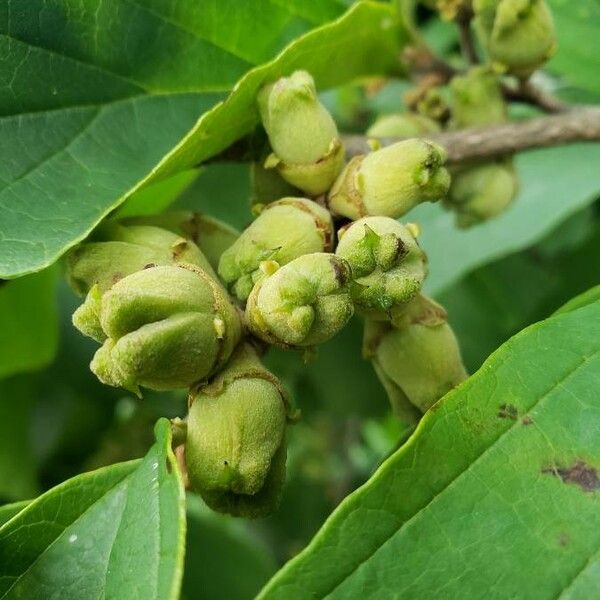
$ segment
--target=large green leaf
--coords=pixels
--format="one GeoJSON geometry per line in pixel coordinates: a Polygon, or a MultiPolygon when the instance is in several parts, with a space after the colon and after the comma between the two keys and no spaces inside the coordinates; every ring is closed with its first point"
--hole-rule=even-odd
{"type": "Polygon", "coordinates": [[[0,528],[0,598],[25,598],[32,600],[59,597],[64,600],[87,598],[119,598],[172,599],[177,598],[181,581],[185,526],[184,493],[176,462],[170,447],[170,423],[163,419],[156,426],[157,440],[143,460],[119,464],[75,477],[44,494],[0,528]]]}
{"type": "Polygon", "coordinates": [[[422,227],[421,242],[429,257],[430,273],[426,285],[429,292],[435,294],[478,266],[532,245],[567,218],[595,199],[600,192],[600,170],[596,167],[600,159],[600,144],[583,144],[534,151],[519,155],[516,160],[520,180],[521,192],[511,208],[501,216],[467,230],[459,230],[454,226],[452,214],[443,210],[438,204],[423,204],[410,214],[408,218],[417,221],[422,227]]]}
{"type": "Polygon", "coordinates": [[[0,507],[0,527],[15,516],[25,508],[31,501],[25,500],[1,506],[0,507]]]}
{"type": "Polygon", "coordinates": [[[0,282],[0,379],[20,372],[36,370],[51,362],[56,352],[58,339],[58,313],[56,295],[57,272],[54,267],[16,281],[0,282]]]}
{"type": "Polygon", "coordinates": [[[26,3],[9,2],[0,15],[0,53],[3,57],[4,92],[0,93],[0,138],[3,142],[0,157],[0,277],[12,277],[41,269],[90,232],[101,219],[142,186],[197,165],[252,130],[259,121],[254,98],[261,83],[300,68],[311,70],[320,88],[335,85],[362,75],[397,70],[399,44],[405,36],[397,26],[391,6],[361,1],[340,18],[299,38],[271,61],[250,71],[235,84],[250,68],[267,60],[293,35],[329,18],[340,9],[333,2],[285,3],[274,0],[249,3],[218,0],[165,2],[157,0],[103,2],[96,0],[83,4],[77,0],[32,0],[26,3]],[[233,88],[225,102],[216,105],[233,88]],[[298,15],[312,17],[308,22],[298,15]]]}
{"type": "Polygon", "coordinates": [[[567,0],[548,0],[555,22],[558,41],[558,51],[546,68],[561,76],[569,83],[585,90],[600,93],[600,78],[598,66],[597,38],[600,27],[600,5],[597,0],[579,0],[575,2],[567,0]]]}
{"type": "Polygon", "coordinates": [[[345,500],[306,549],[279,572],[261,593],[262,598],[434,598],[593,598],[600,586],[599,554],[600,531],[595,525],[600,509],[600,439],[597,432],[600,427],[600,303],[596,303],[531,326],[509,341],[486,362],[480,371],[437,404],[423,419],[410,440],[382,465],[368,483],[345,500]]]}

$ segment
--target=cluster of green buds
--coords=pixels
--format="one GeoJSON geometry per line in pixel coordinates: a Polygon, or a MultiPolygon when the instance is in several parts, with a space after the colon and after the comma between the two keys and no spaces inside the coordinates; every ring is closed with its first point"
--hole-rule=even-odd
{"type": "Polygon", "coordinates": [[[317,196],[327,191],[343,166],[344,158],[344,148],[339,138],[336,123],[318,98],[313,78],[305,71],[295,71],[291,76],[281,78],[277,81],[262,88],[258,96],[258,104],[263,125],[266,131],[273,151],[264,162],[264,167],[268,169],[276,169],[284,180],[310,196],[317,196]]]}
{"type": "Polygon", "coordinates": [[[473,0],[473,7],[475,14],[475,27],[482,44],[486,49],[492,62],[496,63],[509,73],[521,78],[526,78],[534,71],[544,64],[556,51],[556,38],[552,15],[545,0],[473,0]]]}
{"type": "Polygon", "coordinates": [[[286,448],[286,426],[292,415],[286,393],[278,379],[262,365],[253,347],[247,343],[241,343],[225,368],[208,383],[192,390],[190,395],[185,448],[187,471],[191,485],[213,509],[237,516],[253,518],[263,516],[275,510],[279,502],[285,478],[286,448]]]}
{"type": "MultiPolygon", "coordinates": [[[[188,413],[179,455],[184,455],[189,484],[214,510],[244,517],[260,517],[273,511],[278,505],[285,479],[287,426],[293,419],[289,400],[279,380],[263,366],[258,355],[271,346],[313,354],[313,349],[336,335],[356,313],[367,319],[367,327],[384,331],[370,357],[388,392],[402,393],[418,414],[459,378],[448,374],[449,348],[438,350],[446,362],[428,374],[422,360],[438,358],[431,346],[437,341],[448,346],[448,325],[420,334],[416,325],[423,325],[421,289],[427,273],[427,258],[417,242],[418,226],[395,221],[421,202],[442,199],[451,184],[442,147],[417,136],[354,158],[347,165],[335,122],[319,100],[310,74],[300,70],[260,89],[256,102],[269,140],[271,154],[253,166],[253,221],[240,233],[216,219],[184,211],[107,221],[68,257],[69,278],[75,290],[87,298],[72,316],[75,327],[101,344],[90,365],[100,381],[141,395],[141,389],[189,389],[188,413]],[[413,387],[412,380],[426,377],[421,387],[413,387]],[[391,343],[400,335],[407,341],[391,343]]],[[[420,135],[439,131],[439,124],[423,115],[395,115],[373,126],[371,135],[420,135]]]]}
{"type": "Polygon", "coordinates": [[[365,337],[363,349],[364,356],[371,359],[376,372],[388,394],[393,411],[406,422],[413,423],[437,401],[467,377],[456,338],[447,321],[446,311],[437,303],[420,293],[403,309],[395,312],[390,322],[367,321],[365,328],[365,337]]]}
{"type": "MultiPolygon", "coordinates": [[[[462,165],[454,169],[451,188],[444,203],[456,213],[456,222],[459,227],[469,227],[497,216],[507,209],[514,199],[518,190],[518,179],[510,157],[503,157],[493,161],[471,165],[462,165]]],[[[450,84],[452,99],[452,126],[457,128],[482,126],[502,122],[506,119],[506,107],[501,90],[498,74],[489,67],[482,66],[473,68],[463,75],[454,77],[450,84]]]]}
{"type": "MultiPolygon", "coordinates": [[[[103,383],[127,389],[140,396],[140,386],[160,390],[184,388],[208,377],[225,363],[241,337],[242,326],[238,310],[233,305],[206,257],[192,240],[154,225],[108,222],[92,238],[75,249],[68,258],[69,279],[77,292],[87,294],[84,302],[74,313],[73,322],[80,331],[102,344],[92,360],[91,369],[103,383]]],[[[183,223],[179,214],[168,217],[173,225],[183,223]]]]}
{"type": "Polygon", "coordinates": [[[300,198],[283,198],[266,206],[260,214],[232,245],[223,252],[220,258],[218,269],[219,276],[238,300],[245,301],[256,283],[269,272],[305,254],[331,250],[333,235],[333,224],[329,212],[311,200],[300,198]]]}

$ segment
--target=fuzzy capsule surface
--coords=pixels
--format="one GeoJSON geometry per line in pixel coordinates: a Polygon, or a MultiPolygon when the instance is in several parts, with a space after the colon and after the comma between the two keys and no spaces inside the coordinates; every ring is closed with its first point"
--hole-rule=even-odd
{"type": "Polygon", "coordinates": [[[185,450],[187,469],[191,485],[213,509],[237,516],[252,517],[262,516],[275,510],[278,504],[285,476],[287,404],[286,395],[279,381],[261,363],[250,344],[240,344],[223,370],[207,385],[201,387],[191,394],[185,450]]]}
{"type": "Polygon", "coordinates": [[[473,6],[475,14],[474,24],[482,44],[486,49],[492,61],[499,64],[510,73],[521,78],[526,78],[534,71],[539,68],[556,52],[556,37],[552,14],[544,0],[473,0],[473,6]]]}
{"type": "Polygon", "coordinates": [[[333,226],[329,212],[311,200],[300,198],[284,198],[267,206],[263,211],[228,249],[222,254],[218,269],[219,275],[236,297],[241,301],[246,300],[255,284],[263,275],[260,264],[266,261],[273,261],[280,265],[284,265],[296,258],[305,254],[330,250],[333,236],[333,226]]]}
{"type": "Polygon", "coordinates": [[[456,212],[456,225],[462,228],[467,228],[483,222],[499,215],[509,207],[515,198],[518,191],[518,180],[511,159],[503,160],[464,168],[454,174],[451,188],[446,203],[456,212]]]}
{"type": "Polygon", "coordinates": [[[397,221],[389,217],[367,217],[354,222],[343,230],[335,254],[348,261],[352,272],[351,294],[356,306],[367,314],[387,313],[391,309],[405,304],[414,298],[421,288],[427,273],[427,258],[409,229],[397,221]]]}
{"type": "MultiPolygon", "coordinates": [[[[120,280],[101,296],[89,297],[86,303],[96,317],[104,337],[103,344],[92,360],[91,369],[103,383],[127,389],[139,395],[139,386],[160,390],[184,388],[209,376],[225,363],[241,336],[241,324],[237,310],[231,303],[224,289],[200,268],[188,265],[154,267],[134,273],[120,280]]],[[[91,327],[89,323],[81,332],[89,334],[91,327]]],[[[74,317],[75,326],[79,326],[78,320],[74,317]]]]}
{"type": "Polygon", "coordinates": [[[301,256],[258,282],[250,294],[246,308],[246,317],[249,328],[255,335],[268,343],[285,347],[305,347],[322,343],[330,339],[344,327],[353,314],[354,308],[349,289],[349,283],[351,274],[350,267],[345,260],[329,253],[314,253],[301,256]]]}
{"type": "Polygon", "coordinates": [[[334,120],[318,98],[313,78],[305,71],[296,71],[290,75],[262,88],[257,99],[262,122],[268,136],[273,153],[264,163],[265,168],[275,168],[287,182],[313,196],[321,194],[328,190],[341,169],[344,161],[344,152],[334,120]]]}
{"type": "Polygon", "coordinates": [[[126,225],[115,222],[109,222],[100,227],[90,240],[78,245],[67,257],[67,276],[72,287],[79,294],[86,294],[94,285],[103,293],[119,280],[150,265],[171,265],[181,263],[195,264],[214,274],[212,268],[198,247],[190,240],[164,228],[144,224],[126,225]]]}
{"type": "MultiPolygon", "coordinates": [[[[196,212],[188,211],[171,211],[163,214],[130,217],[120,220],[124,225],[148,225],[165,229],[190,240],[199,248],[202,254],[207,260],[213,272],[216,272],[221,254],[234,243],[239,236],[239,231],[228,224],[216,218],[196,212]]],[[[206,263],[197,265],[207,270],[206,263]]]]}
{"type": "Polygon", "coordinates": [[[367,136],[372,137],[409,137],[418,136],[425,133],[435,133],[441,130],[440,125],[434,120],[428,117],[418,114],[410,112],[401,113],[387,114],[379,117],[367,131],[367,136]]]}
{"type": "Polygon", "coordinates": [[[455,129],[481,126],[504,122],[507,118],[507,111],[501,88],[499,75],[487,66],[472,67],[466,74],[455,76],[450,83],[452,116],[451,125],[455,129]]]}
{"type": "Polygon", "coordinates": [[[342,172],[329,193],[328,202],[331,212],[355,220],[365,216],[385,216],[397,218],[405,214],[421,202],[441,199],[447,193],[450,183],[450,175],[443,165],[447,154],[439,145],[421,139],[413,138],[396,143],[362,156],[354,157],[342,172]]]}
{"type": "Polygon", "coordinates": [[[365,354],[373,360],[382,377],[404,395],[408,401],[422,413],[426,412],[433,404],[467,377],[457,340],[451,328],[448,324],[445,310],[439,304],[420,294],[412,303],[394,316],[393,325],[379,325],[375,333],[370,332],[370,338],[367,342],[365,354]]]}

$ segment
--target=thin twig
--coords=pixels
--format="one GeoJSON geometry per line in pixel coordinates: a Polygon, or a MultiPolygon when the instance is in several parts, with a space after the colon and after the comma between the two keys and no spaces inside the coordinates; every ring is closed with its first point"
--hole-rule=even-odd
{"type": "MultiPolygon", "coordinates": [[[[427,139],[438,143],[445,147],[448,153],[448,163],[456,163],[498,157],[520,151],[579,142],[600,141],[600,107],[592,106],[576,108],[561,114],[540,117],[481,128],[472,128],[449,132],[427,135],[427,139]]],[[[348,157],[369,152],[368,138],[363,135],[343,136],[348,157]]],[[[401,138],[381,138],[381,143],[385,146],[397,141],[401,138]]]]}
{"type": "Polygon", "coordinates": [[[475,65],[479,63],[479,59],[471,29],[471,23],[473,15],[472,10],[461,10],[456,17],[455,21],[459,32],[459,41],[462,54],[466,61],[471,65],[475,65]]]}
{"type": "Polygon", "coordinates": [[[526,81],[519,81],[517,86],[511,86],[505,83],[503,85],[503,91],[504,97],[508,100],[520,102],[536,106],[549,113],[557,113],[564,112],[570,109],[570,106],[562,102],[553,96],[545,92],[527,79],[526,81]]]}

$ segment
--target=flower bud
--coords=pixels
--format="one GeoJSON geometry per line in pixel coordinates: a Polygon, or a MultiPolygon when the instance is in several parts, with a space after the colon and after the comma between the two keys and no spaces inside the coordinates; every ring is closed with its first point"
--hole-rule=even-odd
{"type": "Polygon", "coordinates": [[[172,232],[158,227],[143,225],[134,225],[126,226],[113,222],[108,222],[101,226],[94,234],[91,240],[78,245],[69,255],[67,261],[69,282],[79,294],[86,294],[95,284],[102,293],[124,277],[145,268],[149,265],[169,265],[181,263],[187,263],[199,266],[213,274],[212,268],[197,246],[191,241],[172,232]]]}
{"type": "Polygon", "coordinates": [[[435,133],[442,130],[437,122],[425,116],[411,112],[404,113],[397,113],[380,116],[367,131],[367,136],[372,137],[411,137],[418,136],[425,133],[435,133]]]}
{"type": "Polygon", "coordinates": [[[444,196],[448,190],[450,179],[448,172],[443,166],[446,156],[445,150],[438,145],[421,139],[413,138],[396,143],[365,155],[353,158],[339,176],[329,194],[329,206],[332,212],[355,220],[368,215],[377,215],[397,218],[405,214],[422,201],[434,201],[444,196]]]}
{"type": "Polygon", "coordinates": [[[191,393],[185,450],[188,475],[193,489],[202,495],[207,504],[217,511],[245,517],[256,517],[268,514],[277,508],[285,477],[287,397],[278,379],[264,368],[250,344],[240,344],[223,370],[207,385],[191,393]]]}
{"type": "Polygon", "coordinates": [[[331,249],[331,242],[333,234],[333,226],[329,212],[311,200],[299,198],[285,198],[267,206],[259,216],[221,256],[218,271],[220,276],[237,298],[242,301],[246,300],[254,285],[263,275],[260,265],[265,261],[274,261],[279,265],[283,265],[302,255],[331,249]]]}
{"type": "MultiPolygon", "coordinates": [[[[154,215],[131,217],[121,220],[124,225],[149,225],[166,229],[195,243],[209,263],[211,268],[216,271],[221,254],[234,243],[239,236],[239,232],[228,224],[216,218],[196,212],[188,211],[173,211],[154,215]]],[[[206,266],[202,264],[197,264],[206,270],[206,266]]]]}
{"type": "Polygon", "coordinates": [[[343,328],[353,314],[353,303],[349,292],[350,268],[345,260],[329,253],[315,253],[301,256],[259,281],[252,290],[246,308],[246,317],[248,325],[253,334],[269,343],[286,347],[305,347],[322,343],[331,338],[343,328]]]}
{"type": "Polygon", "coordinates": [[[438,400],[466,378],[467,374],[463,365],[457,340],[447,322],[447,315],[442,306],[420,294],[405,309],[394,316],[393,325],[386,328],[380,324],[377,337],[372,335],[365,345],[365,355],[370,356],[390,385],[394,384],[418,410],[424,413],[438,400]]]}
{"type": "Polygon", "coordinates": [[[313,79],[307,71],[296,71],[289,77],[280,78],[277,82],[264,87],[258,94],[258,104],[263,124],[268,136],[273,153],[265,162],[266,168],[276,168],[284,179],[294,186],[313,196],[321,194],[327,191],[342,168],[344,160],[344,150],[338,135],[336,124],[326,109],[319,101],[313,79]]]}
{"type": "Polygon", "coordinates": [[[463,75],[455,76],[450,83],[452,102],[452,128],[474,127],[503,122],[507,119],[506,106],[501,90],[499,77],[490,67],[474,67],[463,75]]]}
{"type": "Polygon", "coordinates": [[[452,185],[446,202],[456,213],[456,222],[459,227],[466,228],[485,221],[498,215],[508,208],[514,199],[518,190],[518,180],[510,158],[503,160],[474,166],[463,169],[453,176],[452,185]]]}
{"type": "Polygon", "coordinates": [[[342,231],[336,254],[348,261],[352,271],[351,295],[355,304],[368,314],[381,312],[385,313],[412,300],[420,290],[427,272],[426,257],[409,229],[394,219],[387,217],[366,217],[353,223],[342,231]]]}
{"type": "MultiPolygon", "coordinates": [[[[184,388],[209,376],[226,362],[241,336],[241,325],[239,316],[223,288],[201,269],[190,265],[180,266],[159,266],[136,272],[120,280],[100,297],[86,300],[99,317],[99,323],[106,339],[92,360],[91,369],[103,383],[127,389],[139,395],[139,386],[160,390],[184,388]]],[[[82,333],[90,333],[91,326],[83,326],[82,333]]],[[[75,322],[76,326],[83,322],[83,314],[75,322]]]]}
{"type": "Polygon", "coordinates": [[[474,23],[482,44],[486,49],[492,61],[499,64],[510,73],[521,78],[526,78],[534,71],[543,65],[556,51],[556,39],[552,14],[544,0],[474,0],[473,5],[475,16],[474,23]]]}

